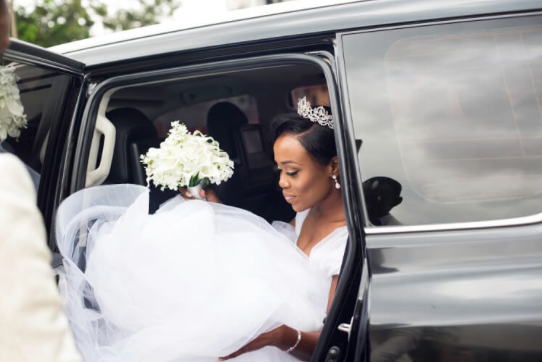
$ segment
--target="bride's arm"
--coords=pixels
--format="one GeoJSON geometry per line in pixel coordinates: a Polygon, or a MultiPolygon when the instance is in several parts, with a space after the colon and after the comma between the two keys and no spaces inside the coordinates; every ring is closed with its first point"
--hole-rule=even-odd
{"type": "Polygon", "coordinates": [[[327,311],[328,313],[331,306],[335,294],[338,281],[338,275],[336,275],[332,277],[332,279],[328,301],[327,311]]]}
{"type": "MultiPolygon", "coordinates": [[[[298,344],[298,330],[285,325],[283,325],[269,332],[264,333],[237,351],[225,357],[218,358],[222,361],[237,357],[242,354],[260,349],[266,346],[274,346],[284,351],[294,346],[296,347],[289,353],[297,358],[304,361],[308,361],[311,357],[320,336],[321,332],[304,332],[300,331],[301,337],[298,344]]],[[[328,302],[328,312],[334,297],[338,280],[338,276],[333,276],[330,291],[328,302]]]]}
{"type": "MultiPolygon", "coordinates": [[[[315,348],[321,333],[320,330],[316,332],[301,332],[301,338],[298,345],[289,353],[298,359],[304,361],[309,361],[315,348]]],[[[282,334],[281,343],[277,347],[285,351],[286,351],[297,343],[298,338],[298,334],[297,330],[287,326],[282,326],[277,329],[282,329],[281,334],[282,334]]]]}
{"type": "MultiPolygon", "coordinates": [[[[308,361],[310,359],[318,341],[321,331],[317,332],[301,332],[301,340],[295,349],[289,353],[299,359],[308,361]]],[[[292,346],[297,342],[298,335],[296,330],[286,326],[282,326],[283,330],[283,345],[281,349],[286,350],[292,346]]],[[[329,294],[327,311],[329,312],[335,293],[338,281],[338,276],[333,276],[329,294]]]]}

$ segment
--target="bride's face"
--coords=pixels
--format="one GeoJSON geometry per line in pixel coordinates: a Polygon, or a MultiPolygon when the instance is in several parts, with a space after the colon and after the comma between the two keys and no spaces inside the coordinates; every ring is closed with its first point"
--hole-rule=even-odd
{"type": "Polygon", "coordinates": [[[291,204],[293,209],[297,212],[303,211],[312,207],[330,195],[334,188],[331,176],[333,171],[331,164],[326,166],[319,163],[310,155],[294,135],[287,134],[283,134],[275,141],[274,148],[275,160],[280,171],[280,177],[279,186],[283,189],[283,194],[287,202],[291,204]]]}

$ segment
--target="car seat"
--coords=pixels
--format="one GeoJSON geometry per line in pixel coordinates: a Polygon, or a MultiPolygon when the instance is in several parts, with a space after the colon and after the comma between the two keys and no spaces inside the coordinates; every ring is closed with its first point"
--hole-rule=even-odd
{"type": "Polygon", "coordinates": [[[211,137],[218,141],[221,149],[225,150],[234,162],[234,174],[230,180],[219,185],[212,186],[220,200],[226,204],[248,210],[270,221],[274,220],[289,221],[296,215],[284,199],[278,185],[278,181],[274,170],[274,163],[270,153],[265,146],[263,133],[260,124],[249,124],[246,116],[238,107],[228,102],[221,102],[216,104],[209,110],[207,128],[211,137]]]}
{"type": "Polygon", "coordinates": [[[242,168],[244,173],[243,198],[244,207],[263,217],[270,222],[276,220],[289,222],[295,217],[295,213],[291,207],[285,200],[278,182],[279,175],[275,170],[274,163],[271,152],[266,149],[264,139],[264,134],[259,124],[250,124],[239,128],[236,132],[235,136],[237,141],[240,145],[240,157],[242,168]]]}
{"type": "MultiPolygon", "coordinates": [[[[110,172],[104,183],[112,184],[127,183],[146,185],[146,175],[143,165],[140,160],[140,155],[146,153],[150,147],[159,147],[160,143],[157,131],[152,122],[139,110],[132,108],[118,108],[108,112],[106,116],[116,128],[116,139],[114,153],[110,172]]],[[[149,209],[152,214],[158,208],[160,204],[177,194],[177,192],[169,190],[162,191],[154,185],[150,184],[150,200],[149,209]]]]}
{"type": "Polygon", "coordinates": [[[209,110],[207,118],[207,125],[208,135],[214,138],[219,143],[219,147],[228,154],[234,163],[234,175],[226,182],[212,186],[218,197],[222,202],[229,205],[241,207],[239,203],[242,193],[242,187],[244,174],[239,156],[240,147],[237,143],[235,133],[240,127],[248,124],[248,120],[245,114],[236,106],[229,102],[220,102],[213,105],[209,110]]]}

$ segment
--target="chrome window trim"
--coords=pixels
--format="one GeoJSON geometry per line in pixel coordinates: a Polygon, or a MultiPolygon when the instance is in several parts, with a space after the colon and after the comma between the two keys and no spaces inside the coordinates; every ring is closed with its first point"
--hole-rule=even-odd
{"type": "Polygon", "coordinates": [[[542,223],[542,213],[521,217],[504,219],[483,221],[463,222],[444,224],[437,224],[398,226],[377,226],[365,227],[365,231],[367,235],[373,235],[420,232],[449,231],[467,230],[505,227],[524,226],[542,223]]]}
{"type": "MultiPolygon", "coordinates": [[[[478,16],[471,18],[437,21],[426,21],[415,24],[407,24],[366,29],[354,30],[346,32],[340,32],[336,34],[335,53],[337,67],[339,72],[338,81],[340,83],[339,90],[342,96],[342,105],[348,105],[343,111],[343,123],[353,131],[354,125],[350,104],[350,95],[348,89],[348,79],[346,73],[343,40],[344,36],[384,31],[453,24],[468,22],[497,20],[511,18],[522,18],[542,15],[542,11],[533,11],[531,12],[497,15],[490,14],[486,16],[478,16]]],[[[542,212],[533,215],[511,218],[481,221],[428,224],[397,226],[377,226],[371,225],[365,213],[363,219],[364,223],[363,230],[368,235],[376,235],[406,233],[467,230],[506,227],[523,226],[542,223],[542,212]]],[[[361,177],[362,172],[358,156],[353,164],[356,172],[361,177]]],[[[363,208],[366,212],[365,204],[364,200],[363,208]]],[[[360,200],[365,199],[362,194],[360,200]]]]}

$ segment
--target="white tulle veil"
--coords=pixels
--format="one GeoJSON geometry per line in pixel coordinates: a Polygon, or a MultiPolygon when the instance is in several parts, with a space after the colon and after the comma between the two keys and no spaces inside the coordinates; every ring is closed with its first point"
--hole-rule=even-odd
{"type": "MultiPolygon", "coordinates": [[[[65,312],[69,320],[78,347],[86,361],[212,361],[239,348],[258,335],[281,324],[286,324],[304,330],[316,330],[322,327],[330,279],[307,269],[307,258],[291,241],[260,218],[248,212],[227,206],[199,201],[184,201],[179,197],[170,200],[154,215],[148,215],[149,192],[146,187],[133,185],[111,185],[90,188],[77,192],[62,203],[56,215],[56,236],[59,249],[63,257],[63,266],[58,269],[65,312]]],[[[267,347],[254,354],[245,355],[238,360],[264,361],[285,361],[293,358],[274,347],[267,347]]]]}

